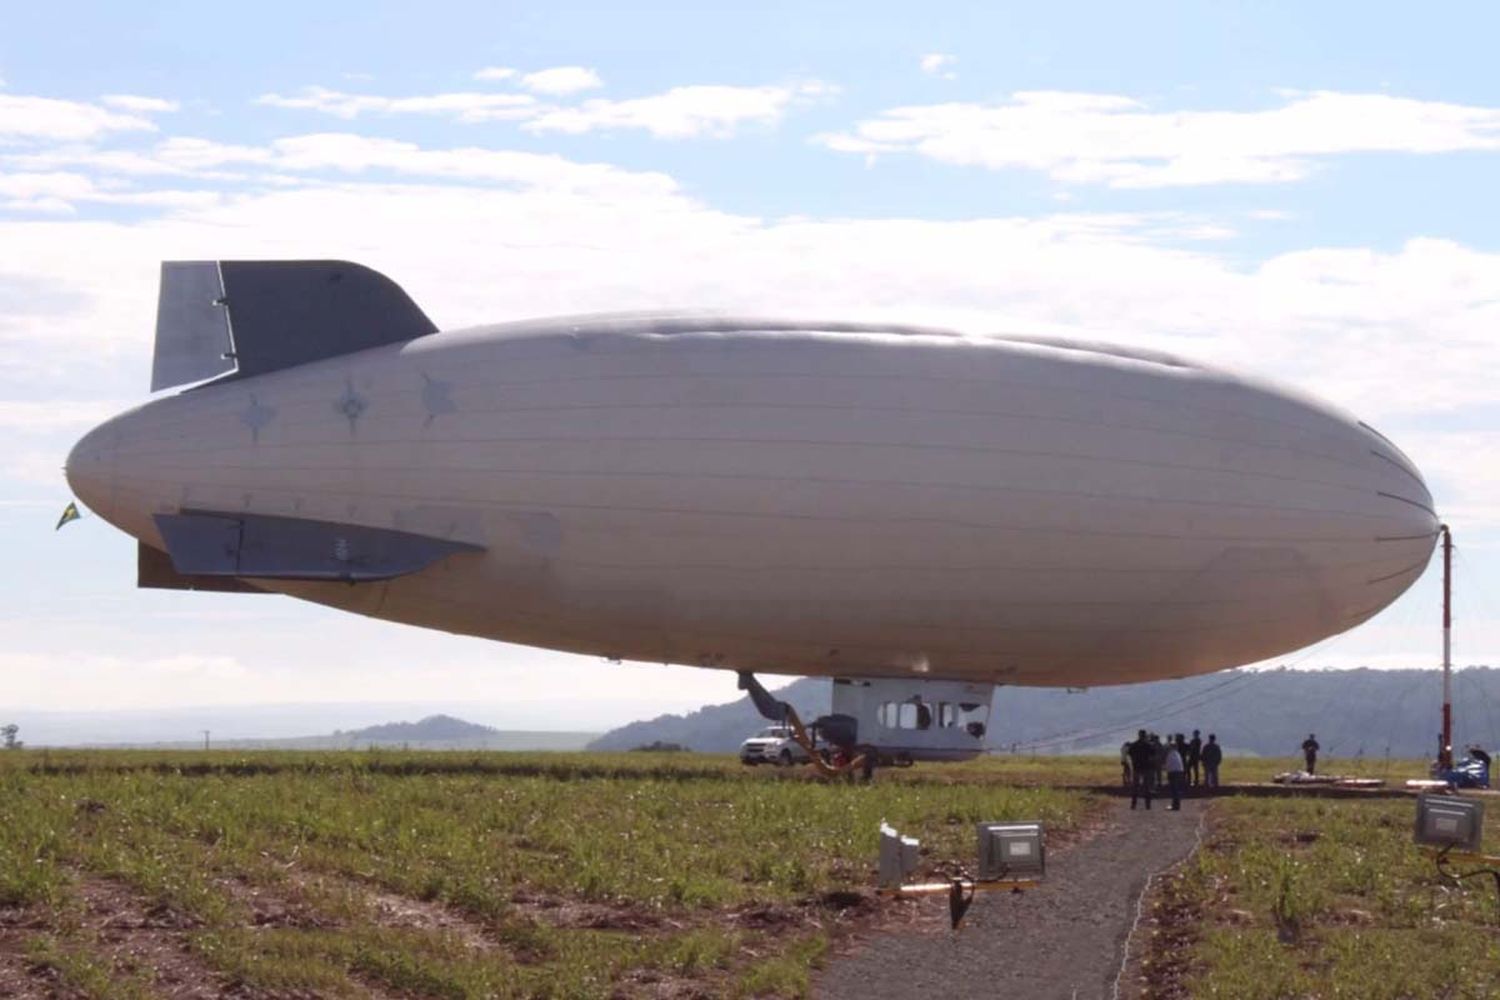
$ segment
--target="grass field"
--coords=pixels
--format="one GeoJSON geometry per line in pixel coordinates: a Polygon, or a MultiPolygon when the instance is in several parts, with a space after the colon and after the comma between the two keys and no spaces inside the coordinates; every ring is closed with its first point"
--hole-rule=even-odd
{"type": "MultiPolygon", "coordinates": [[[[1415,802],[1408,798],[1370,800],[1230,797],[1212,803],[1203,849],[1166,885],[1155,903],[1158,927],[1150,958],[1153,997],[1291,998],[1486,998],[1500,995],[1500,903],[1489,875],[1457,887],[1438,875],[1432,859],[1411,843],[1415,802]]],[[[1489,825],[1485,850],[1500,854],[1500,831],[1489,825]]]]}
{"type": "MultiPolygon", "coordinates": [[[[999,753],[965,765],[953,773],[966,776],[983,775],[992,780],[1017,784],[1045,784],[1051,786],[1103,786],[1121,783],[1121,768],[1117,757],[1085,756],[1038,756],[999,753]]],[[[1428,778],[1426,763],[1418,760],[1363,757],[1321,757],[1318,765],[1319,773],[1384,779],[1397,786],[1407,778],[1428,778]]],[[[1302,769],[1301,757],[1256,757],[1228,756],[1221,765],[1221,784],[1268,783],[1275,774],[1302,769]]]]}
{"type": "MultiPolygon", "coordinates": [[[[0,984],[30,984],[35,996],[458,997],[804,996],[813,970],[851,929],[869,929],[903,912],[873,896],[877,827],[882,818],[923,839],[926,869],[971,858],[974,821],[1043,819],[1053,844],[1077,836],[1106,803],[1093,789],[1120,781],[1117,760],[998,755],[968,764],[884,771],[873,785],[816,780],[804,769],[744,768],[731,758],[691,754],[86,752],[21,751],[0,753],[0,984]]],[[[1162,997],[1472,997],[1500,995],[1500,937],[1493,889],[1484,881],[1454,890],[1410,844],[1410,800],[1242,796],[1215,799],[1207,814],[1205,846],[1154,899],[1158,931],[1147,950],[1153,995],[1162,997]]],[[[1329,770],[1399,779],[1423,773],[1420,761],[1330,761],[1329,770]]],[[[1223,769],[1225,783],[1262,782],[1294,761],[1230,758],[1223,769]]]]}
{"type": "Polygon", "coordinates": [[[1041,818],[1056,836],[1076,831],[1099,802],[1084,792],[1039,787],[1041,780],[1115,774],[1107,759],[1051,765],[1022,758],[886,772],[871,786],[811,779],[806,773],[744,768],[731,759],[680,754],[169,753],[20,751],[0,754],[0,979],[47,983],[77,996],[147,996],[199,987],[250,996],[804,996],[810,970],[846,927],[881,920],[881,906],[871,896],[878,823],[884,819],[923,838],[928,865],[972,854],[972,824],[981,820],[1041,818]]]}

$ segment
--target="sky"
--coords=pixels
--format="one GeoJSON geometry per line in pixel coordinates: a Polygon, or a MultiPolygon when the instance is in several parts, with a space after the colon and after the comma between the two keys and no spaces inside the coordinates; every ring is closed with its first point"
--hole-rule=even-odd
{"type": "MultiPolygon", "coordinates": [[[[0,39],[0,546],[0,711],[315,702],[504,702],[530,728],[587,729],[736,697],[730,673],[618,663],[420,631],[275,597],[135,591],[134,542],[95,518],[52,530],[70,496],[60,470],[70,445],[95,422],[146,399],[160,261],[267,257],[355,259],[395,278],[442,328],[563,313],[673,307],[917,321],[983,332],[1067,329],[1096,340],[1164,349],[1282,381],[1349,409],[1396,441],[1423,471],[1458,544],[1455,662],[1500,664],[1500,77],[1492,69],[1500,6],[1346,3],[590,4],[588,3],[7,4],[0,39]]],[[[1370,624],[1276,662],[1312,667],[1437,666],[1439,581],[1435,568],[1370,624]]]]}

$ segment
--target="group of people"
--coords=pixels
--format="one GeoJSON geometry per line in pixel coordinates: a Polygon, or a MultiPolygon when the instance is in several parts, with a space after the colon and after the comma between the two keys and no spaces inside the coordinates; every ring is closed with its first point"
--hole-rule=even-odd
{"type": "Polygon", "coordinates": [[[1182,797],[1187,786],[1218,788],[1222,748],[1212,733],[1203,741],[1198,730],[1194,730],[1190,740],[1180,733],[1164,738],[1141,728],[1135,741],[1126,741],[1121,747],[1122,782],[1131,789],[1131,808],[1136,809],[1138,799],[1144,797],[1145,807],[1150,810],[1154,791],[1165,786],[1171,796],[1171,810],[1180,810],[1182,797]]]}

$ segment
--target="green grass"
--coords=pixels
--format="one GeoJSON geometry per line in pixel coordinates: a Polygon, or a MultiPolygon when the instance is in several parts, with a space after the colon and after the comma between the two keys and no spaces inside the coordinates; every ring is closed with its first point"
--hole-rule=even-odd
{"type": "Polygon", "coordinates": [[[79,935],[47,932],[35,935],[27,942],[26,958],[34,967],[52,972],[70,994],[101,1000],[146,1000],[153,995],[149,981],[134,972],[123,973],[99,956],[97,942],[79,935]]]}
{"type": "Polygon", "coordinates": [[[0,762],[11,764],[8,768],[0,766],[0,801],[7,804],[0,839],[0,906],[20,906],[57,903],[62,877],[57,862],[69,833],[71,817],[61,803],[34,802],[36,782],[14,764],[21,763],[22,753],[12,751],[0,755],[0,762]]]}
{"type": "MultiPolygon", "coordinates": [[[[179,940],[221,982],[272,992],[355,997],[372,988],[410,997],[605,997],[682,979],[725,996],[803,996],[830,943],[825,893],[872,887],[880,820],[922,839],[927,873],[949,860],[969,862],[977,820],[1041,819],[1055,836],[1071,834],[1100,804],[1086,789],[1119,782],[1117,759],[999,755],[965,764],[882,771],[874,784],[816,779],[805,769],[744,768],[734,758],[692,754],[423,753],[385,752],[20,752],[0,754],[0,788],[8,818],[0,832],[0,904],[46,914],[46,930],[29,932],[28,954],[80,995],[149,995],[150,976],[127,969],[87,914],[80,893],[92,879],[125,886],[140,908],[173,913],[179,940]],[[375,902],[378,893],[456,916],[465,928],[396,923],[375,902]],[[250,900],[257,894],[285,902],[295,917],[258,927],[250,900]],[[787,922],[759,930],[733,918],[746,908],[770,908],[787,922]],[[558,927],[546,915],[589,906],[594,924],[558,927]]],[[[1410,801],[1231,797],[1215,801],[1211,846],[1185,868],[1173,891],[1199,916],[1184,970],[1195,996],[1483,996],[1500,989],[1495,901],[1485,882],[1456,892],[1436,879],[1429,860],[1410,846],[1410,801]]],[[[1231,757],[1222,770],[1224,782],[1262,782],[1296,761],[1231,757]]],[[[1422,774],[1420,762],[1331,761],[1328,769],[1399,779],[1422,774]]]]}
{"type": "Polygon", "coordinates": [[[827,939],[819,935],[808,935],[793,942],[782,954],[755,964],[743,974],[735,985],[734,995],[743,997],[772,996],[801,996],[806,994],[810,986],[809,969],[820,961],[827,947],[827,939]]]}
{"type": "MultiPolygon", "coordinates": [[[[1488,878],[1455,888],[1439,877],[1430,856],[1412,845],[1413,799],[1356,800],[1230,798],[1213,803],[1211,838],[1167,892],[1168,900],[1198,926],[1184,960],[1187,985],[1192,996],[1251,998],[1314,997],[1385,998],[1491,997],[1500,993],[1500,917],[1494,885],[1488,878]]],[[[1492,828],[1485,847],[1500,853],[1500,833],[1492,828]]]]}
{"type": "Polygon", "coordinates": [[[690,979],[723,994],[801,996],[828,945],[820,897],[835,890],[870,890],[880,820],[923,839],[928,867],[972,854],[972,824],[981,820],[1039,818],[1060,834],[1076,829],[1097,803],[1084,793],[1036,787],[1038,774],[1002,761],[884,772],[874,785],[813,779],[805,770],[746,769],[730,758],[677,754],[23,752],[0,754],[0,785],[12,821],[0,828],[0,900],[46,912],[62,936],[39,936],[33,944],[83,992],[112,965],[108,949],[90,951],[88,920],[78,897],[84,881],[103,878],[128,887],[140,906],[171,912],[199,960],[233,985],[333,996],[358,995],[365,984],[420,997],[601,997],[652,978],[690,979]],[[370,899],[385,893],[469,922],[466,934],[435,926],[394,925],[370,899]],[[303,925],[256,927],[248,898],[256,892],[289,902],[303,925]],[[748,930],[730,917],[743,907],[777,907],[793,915],[785,930],[748,930]],[[595,908],[597,927],[555,927],[544,914],[565,906],[595,908]]]}

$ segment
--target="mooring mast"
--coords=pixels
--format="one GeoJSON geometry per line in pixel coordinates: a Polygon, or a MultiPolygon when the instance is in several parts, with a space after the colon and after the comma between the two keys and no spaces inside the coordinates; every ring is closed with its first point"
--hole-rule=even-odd
{"type": "Polygon", "coordinates": [[[1453,768],[1452,739],[1451,665],[1451,593],[1452,543],[1450,528],[1445,523],[1439,527],[1442,535],[1443,563],[1443,678],[1442,731],[1438,764],[1443,771],[1453,768]]]}

